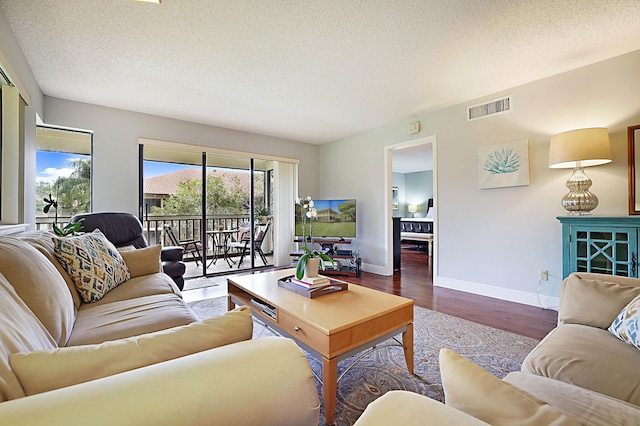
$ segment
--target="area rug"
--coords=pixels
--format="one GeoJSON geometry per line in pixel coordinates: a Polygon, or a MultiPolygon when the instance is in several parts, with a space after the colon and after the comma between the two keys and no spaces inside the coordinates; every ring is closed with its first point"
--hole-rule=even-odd
{"type": "MultiPolygon", "coordinates": [[[[346,373],[338,385],[335,424],[339,426],[352,425],[362,413],[368,404],[389,390],[407,390],[444,402],[444,397],[438,364],[438,355],[441,348],[447,347],[466,357],[500,378],[512,371],[519,371],[523,360],[538,342],[537,340],[496,329],[419,307],[415,307],[414,316],[414,375],[407,372],[402,348],[395,346],[383,346],[394,341],[383,342],[380,346],[363,357],[346,373]]],[[[226,310],[226,297],[188,303],[201,319],[222,315],[226,310]]],[[[271,332],[255,320],[253,338],[272,336],[271,332]]],[[[319,377],[321,374],[321,362],[307,354],[312,369],[319,377]]],[[[338,376],[352,363],[350,358],[339,363],[338,376]]],[[[321,425],[325,425],[323,408],[321,414],[321,425]]],[[[322,395],[320,382],[318,385],[318,394],[322,395]]]]}
{"type": "Polygon", "coordinates": [[[226,276],[222,276],[218,277],[206,277],[190,278],[185,280],[185,284],[183,290],[185,291],[215,286],[226,285],[226,276]]]}

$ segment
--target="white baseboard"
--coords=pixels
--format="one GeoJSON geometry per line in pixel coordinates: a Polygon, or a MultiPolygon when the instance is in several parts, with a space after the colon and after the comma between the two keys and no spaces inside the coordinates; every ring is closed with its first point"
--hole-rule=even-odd
{"type": "Polygon", "coordinates": [[[364,271],[379,275],[385,276],[389,276],[391,274],[388,274],[385,267],[384,266],[374,265],[366,263],[362,263],[361,266],[361,270],[364,271]]]}
{"type": "Polygon", "coordinates": [[[488,297],[549,309],[558,311],[559,302],[559,298],[543,295],[538,295],[535,293],[531,293],[483,284],[465,281],[444,277],[434,277],[434,286],[457,290],[488,297]]]}

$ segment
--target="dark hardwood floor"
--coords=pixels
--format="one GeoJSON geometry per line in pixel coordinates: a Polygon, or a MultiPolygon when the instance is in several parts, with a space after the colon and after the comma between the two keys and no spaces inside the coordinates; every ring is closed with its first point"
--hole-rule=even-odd
{"type": "MultiPolygon", "coordinates": [[[[401,270],[396,272],[391,276],[383,276],[362,271],[361,277],[337,277],[356,284],[413,299],[418,306],[499,329],[537,339],[541,339],[556,326],[558,312],[541,308],[439,287],[433,287],[432,260],[424,250],[412,250],[410,245],[403,245],[402,254],[401,270]]],[[[215,292],[216,296],[211,294],[194,296],[205,298],[221,296],[215,292]]],[[[274,268],[266,268],[255,271],[256,273],[274,268]]]]}
{"type": "Polygon", "coordinates": [[[396,272],[390,277],[363,272],[360,277],[349,277],[348,281],[364,286],[413,299],[418,306],[472,321],[506,331],[538,339],[543,338],[549,331],[555,327],[557,319],[557,312],[540,308],[472,294],[464,292],[433,286],[432,260],[425,251],[415,250],[410,249],[411,245],[403,245],[401,265],[401,270],[396,272]]]}

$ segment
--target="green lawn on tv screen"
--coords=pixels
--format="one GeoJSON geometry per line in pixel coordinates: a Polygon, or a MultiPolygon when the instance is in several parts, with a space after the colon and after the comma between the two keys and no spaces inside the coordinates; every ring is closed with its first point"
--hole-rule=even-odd
{"type": "MultiPolygon", "coordinates": [[[[356,222],[314,222],[314,238],[331,237],[338,237],[353,238],[356,234],[356,222]]],[[[296,235],[302,236],[302,223],[296,223],[296,235]]],[[[308,222],[306,225],[306,236],[310,235],[308,222]]]]}

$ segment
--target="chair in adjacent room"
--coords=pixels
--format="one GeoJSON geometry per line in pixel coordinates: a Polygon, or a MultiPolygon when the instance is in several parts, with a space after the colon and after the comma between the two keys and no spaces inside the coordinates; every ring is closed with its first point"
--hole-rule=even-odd
{"type": "Polygon", "coordinates": [[[172,245],[180,246],[184,248],[184,256],[190,254],[195,261],[198,266],[199,262],[203,260],[202,253],[202,245],[200,240],[190,239],[180,240],[176,234],[172,226],[168,224],[164,224],[163,228],[168,239],[172,245]]]}
{"type": "MultiPolygon", "coordinates": [[[[261,258],[265,266],[266,266],[268,262],[262,249],[262,245],[270,227],[271,221],[269,220],[264,228],[257,231],[253,245],[254,255],[257,253],[261,258]]],[[[235,249],[241,252],[241,256],[238,265],[238,269],[242,263],[245,256],[250,248],[250,233],[246,233],[238,241],[228,242],[228,249],[235,249]]]]}

